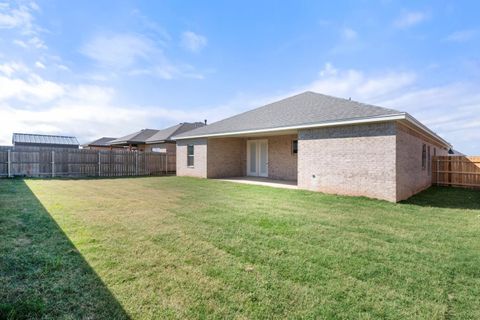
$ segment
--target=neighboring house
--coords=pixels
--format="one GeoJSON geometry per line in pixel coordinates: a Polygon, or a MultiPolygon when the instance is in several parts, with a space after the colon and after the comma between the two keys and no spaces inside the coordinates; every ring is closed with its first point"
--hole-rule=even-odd
{"type": "Polygon", "coordinates": [[[180,134],[199,127],[205,126],[205,124],[201,122],[190,123],[184,122],[161,130],[151,129],[145,129],[111,141],[108,144],[113,147],[122,147],[134,150],[156,152],[166,152],[174,154],[176,153],[176,143],[172,138],[173,135],[180,134]]]}
{"type": "Polygon", "coordinates": [[[47,135],[37,134],[13,133],[12,140],[13,146],[18,147],[37,147],[60,148],[70,148],[79,149],[79,143],[76,137],[70,136],[47,135]]]}
{"type": "Polygon", "coordinates": [[[152,136],[160,130],[154,129],[144,129],[111,141],[109,144],[113,147],[123,147],[129,150],[145,151],[145,146],[146,140],[152,136]]]}
{"type": "Polygon", "coordinates": [[[103,137],[81,146],[85,149],[102,150],[111,150],[112,148],[110,144],[110,142],[117,139],[118,138],[107,137],[103,137]]]}
{"type": "Polygon", "coordinates": [[[451,145],[407,113],[311,92],[305,92],[176,136],[177,144],[177,175],[211,178],[255,176],[297,181],[298,188],[329,193],[372,197],[396,202],[405,199],[431,185],[431,157],[435,155],[447,155],[451,145]]]}
{"type": "Polygon", "coordinates": [[[192,123],[181,123],[168,128],[162,130],[158,130],[155,134],[145,140],[145,145],[144,147],[145,151],[158,152],[167,152],[172,154],[176,154],[176,141],[172,140],[172,136],[180,134],[200,127],[205,126],[205,124],[201,122],[196,122],[192,123]]]}

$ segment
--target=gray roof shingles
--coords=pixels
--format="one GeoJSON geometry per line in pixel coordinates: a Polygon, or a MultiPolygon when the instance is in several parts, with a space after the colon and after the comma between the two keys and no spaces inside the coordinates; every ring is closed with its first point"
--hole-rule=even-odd
{"type": "Polygon", "coordinates": [[[201,122],[197,122],[193,123],[181,123],[165,129],[161,130],[160,130],[152,136],[146,140],[146,143],[152,143],[166,141],[171,141],[173,135],[179,134],[204,126],[205,124],[201,122]]]}
{"type": "Polygon", "coordinates": [[[115,140],[117,138],[109,137],[103,137],[93,141],[86,144],[84,145],[87,146],[109,146],[111,141],[115,140]]]}
{"type": "Polygon", "coordinates": [[[12,140],[13,144],[19,143],[26,144],[45,144],[68,145],[80,145],[76,137],[70,136],[47,135],[33,134],[17,133],[13,133],[12,140]]]}
{"type": "Polygon", "coordinates": [[[182,134],[178,134],[173,138],[178,138],[194,136],[207,136],[211,134],[217,134],[255,130],[270,129],[343,120],[400,114],[399,111],[371,105],[308,91],[249,111],[248,111],[194,130],[189,131],[182,134]]]}
{"type": "Polygon", "coordinates": [[[113,140],[108,143],[111,145],[126,144],[133,143],[131,144],[146,143],[157,143],[167,141],[172,141],[172,136],[176,134],[180,134],[205,125],[201,122],[196,122],[194,123],[181,123],[162,130],[150,129],[143,129],[137,132],[113,140]]]}
{"type": "Polygon", "coordinates": [[[145,143],[145,141],[159,131],[160,130],[152,129],[143,129],[139,131],[119,138],[109,142],[113,145],[119,144],[123,144],[134,143],[132,144],[141,143],[145,143]]]}

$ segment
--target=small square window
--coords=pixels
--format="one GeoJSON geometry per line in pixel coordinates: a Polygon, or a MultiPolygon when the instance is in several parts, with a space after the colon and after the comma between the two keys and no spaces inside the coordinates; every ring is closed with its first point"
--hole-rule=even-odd
{"type": "Polygon", "coordinates": [[[188,145],[187,148],[187,166],[189,167],[193,167],[194,165],[194,145],[188,145]]]}
{"type": "Polygon", "coordinates": [[[298,152],[298,140],[293,140],[292,143],[292,152],[293,154],[297,154],[298,152]]]}

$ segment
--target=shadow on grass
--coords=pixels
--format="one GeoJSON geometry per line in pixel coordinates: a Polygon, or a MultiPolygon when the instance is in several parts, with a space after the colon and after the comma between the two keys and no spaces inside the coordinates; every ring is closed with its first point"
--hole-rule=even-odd
{"type": "Polygon", "coordinates": [[[66,235],[23,181],[16,179],[0,181],[0,319],[64,318],[79,319],[128,319],[129,317],[120,304],[95,272],[89,265],[66,235]]]}
{"type": "Polygon", "coordinates": [[[465,209],[480,210],[480,190],[475,190],[460,188],[434,186],[430,188],[402,202],[402,203],[430,207],[448,208],[457,209],[465,209]]]}

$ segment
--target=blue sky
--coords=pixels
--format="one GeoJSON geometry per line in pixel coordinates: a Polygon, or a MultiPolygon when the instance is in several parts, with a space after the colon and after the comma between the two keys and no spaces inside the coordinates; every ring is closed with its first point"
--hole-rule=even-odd
{"type": "Polygon", "coordinates": [[[309,90],[407,111],[452,143],[456,149],[469,154],[480,154],[480,25],[478,18],[480,4],[476,1],[260,1],[54,1],[53,0],[0,2],[0,144],[10,144],[12,132],[30,132],[76,135],[82,143],[103,136],[120,136],[144,128],[161,128],[184,121],[214,121],[293,94],[309,90]]]}

